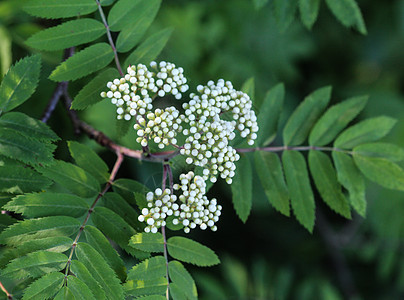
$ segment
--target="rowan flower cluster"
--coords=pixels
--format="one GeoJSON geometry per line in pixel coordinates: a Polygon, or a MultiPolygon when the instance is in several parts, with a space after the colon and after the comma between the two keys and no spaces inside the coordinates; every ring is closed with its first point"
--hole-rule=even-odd
{"type": "Polygon", "coordinates": [[[216,231],[217,227],[215,224],[220,218],[222,206],[218,205],[216,199],[209,200],[206,196],[206,184],[202,177],[194,174],[192,171],[185,174],[181,174],[179,179],[182,184],[175,184],[173,189],[180,192],[178,197],[168,189],[162,190],[158,188],[154,192],[149,192],[146,197],[148,204],[148,208],[143,208],[142,213],[138,219],[141,222],[146,222],[145,232],[157,232],[158,228],[166,225],[167,217],[174,216],[171,220],[173,225],[183,224],[184,228],[184,232],[187,233],[198,226],[203,230],[209,227],[212,231],[216,231]]]}

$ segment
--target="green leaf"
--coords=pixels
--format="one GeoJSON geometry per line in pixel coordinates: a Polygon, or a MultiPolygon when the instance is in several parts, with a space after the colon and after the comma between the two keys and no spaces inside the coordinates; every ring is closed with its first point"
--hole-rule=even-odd
{"type": "Polygon", "coordinates": [[[147,203],[145,195],[150,191],[146,186],[134,180],[126,179],[118,179],[113,182],[112,189],[123,197],[129,204],[133,205],[137,205],[141,208],[146,207],[147,203]]]}
{"type": "Polygon", "coordinates": [[[132,280],[137,281],[137,280],[150,281],[166,276],[166,259],[162,256],[156,256],[149,259],[147,259],[140,263],[134,266],[128,273],[128,280],[132,280]]]}
{"type": "Polygon", "coordinates": [[[169,274],[171,281],[177,285],[185,295],[187,299],[197,299],[198,295],[195,283],[192,277],[181,263],[177,261],[170,261],[168,265],[169,274]]]}
{"type": "Polygon", "coordinates": [[[52,80],[57,82],[75,80],[95,72],[105,67],[113,60],[114,56],[113,51],[109,44],[105,43],[97,43],[86,48],[80,51],[62,63],[53,71],[49,77],[52,80]]]}
{"type": "Polygon", "coordinates": [[[338,104],[328,109],[325,113],[317,122],[314,126],[310,134],[309,139],[309,145],[321,146],[326,145],[333,141],[335,137],[339,134],[341,130],[345,128],[348,124],[351,121],[362,111],[365,106],[367,102],[368,96],[363,96],[361,97],[355,97],[338,104]]]}
{"type": "Polygon", "coordinates": [[[97,179],[99,183],[106,183],[109,179],[109,169],[106,163],[89,147],[83,144],[73,141],[67,141],[70,153],[77,165],[89,173],[97,179]]]}
{"type": "Polygon", "coordinates": [[[71,264],[71,270],[75,276],[86,284],[90,289],[92,293],[95,297],[97,299],[106,299],[106,296],[104,290],[102,289],[100,284],[95,280],[93,276],[83,263],[79,261],[75,260],[73,260],[71,264]]]}
{"type": "Polygon", "coordinates": [[[317,19],[320,6],[320,0],[299,0],[300,15],[301,15],[302,22],[306,27],[306,28],[310,30],[314,24],[317,19]]]}
{"type": "Polygon", "coordinates": [[[349,201],[352,206],[361,216],[366,217],[366,205],[367,205],[365,197],[365,183],[362,175],[354,163],[352,158],[348,155],[344,153],[333,151],[332,154],[336,170],[337,170],[338,181],[348,190],[349,194],[349,201]]]}
{"type": "Polygon", "coordinates": [[[276,136],[279,118],[281,113],[284,99],[285,91],[284,85],[281,83],[276,85],[268,91],[265,97],[262,105],[258,115],[258,125],[259,129],[257,138],[256,142],[257,146],[263,146],[271,143],[276,136]]]}
{"type": "Polygon", "coordinates": [[[161,295],[147,295],[149,296],[138,297],[135,299],[140,300],[166,300],[166,297],[165,297],[161,295]]]}
{"type": "Polygon", "coordinates": [[[362,173],[370,180],[386,188],[391,189],[404,191],[404,170],[396,164],[386,159],[382,158],[377,158],[364,156],[354,153],[353,157],[356,164],[362,173]]]}
{"type": "Polygon", "coordinates": [[[100,186],[95,178],[81,168],[70,163],[62,161],[56,161],[54,164],[46,168],[38,168],[39,172],[40,172],[45,176],[60,184],[68,190],[77,195],[85,198],[89,198],[94,196],[98,194],[100,190],[100,186]]]}
{"type": "MultiPolygon", "coordinates": [[[[132,296],[139,297],[137,296],[156,294],[162,294],[166,291],[167,287],[167,279],[163,277],[161,278],[148,281],[140,280],[131,280],[125,283],[124,286],[126,293],[132,296]]],[[[142,298],[138,298],[141,299],[150,299],[146,297],[142,298]]]]}
{"type": "Polygon", "coordinates": [[[123,218],[115,213],[109,209],[104,207],[96,207],[93,212],[92,219],[97,228],[99,229],[106,235],[113,240],[123,249],[130,254],[136,256],[147,257],[148,255],[141,251],[136,250],[128,246],[129,240],[136,232],[123,218]]]}
{"type": "Polygon", "coordinates": [[[75,299],[96,300],[89,287],[82,281],[74,276],[70,275],[69,275],[67,279],[67,284],[70,291],[74,298],[75,299]]]}
{"type": "Polygon", "coordinates": [[[115,272],[121,281],[125,281],[126,277],[126,269],[123,262],[121,258],[116,251],[111,245],[107,238],[94,226],[87,225],[84,231],[85,237],[87,241],[94,249],[98,251],[104,259],[115,272]]]}
{"type": "Polygon", "coordinates": [[[39,191],[47,187],[52,183],[49,179],[45,177],[33,170],[20,163],[12,164],[4,164],[0,157],[0,192],[4,192],[16,194],[26,193],[30,192],[39,191]]]}
{"type": "Polygon", "coordinates": [[[95,1],[91,0],[70,0],[66,2],[58,0],[29,0],[25,2],[24,9],[25,11],[34,16],[45,18],[58,18],[79,17],[88,14],[97,10],[97,5],[95,1]]]}
{"type": "Polygon", "coordinates": [[[124,295],[122,287],[115,273],[109,266],[100,254],[92,247],[88,244],[84,243],[78,243],[76,250],[76,254],[79,261],[83,263],[83,264],[105,292],[107,299],[115,300],[116,299],[123,299],[124,295]]]}
{"type": "Polygon", "coordinates": [[[64,281],[64,274],[60,272],[54,272],[45,275],[38,279],[28,286],[24,293],[23,300],[40,300],[53,298],[57,292],[61,289],[64,281]]]}
{"type": "Polygon", "coordinates": [[[331,87],[324,87],[319,89],[318,89],[306,97],[293,113],[288,120],[283,131],[283,136],[284,144],[289,146],[298,145],[302,144],[306,139],[312,127],[328,104],[330,99],[331,93],[331,87]]]}
{"type": "Polygon", "coordinates": [[[37,165],[39,164],[46,165],[50,164],[53,160],[53,152],[57,146],[50,143],[44,143],[38,140],[35,140],[25,136],[21,135],[16,131],[4,128],[0,128],[0,154],[13,159],[16,159],[25,163],[33,165],[37,165]]]}
{"type": "Polygon", "coordinates": [[[286,31],[286,30],[293,21],[295,16],[295,14],[297,7],[297,0],[275,0],[273,1],[274,5],[274,9],[275,19],[280,30],[282,32],[286,31]]]}
{"type": "Polygon", "coordinates": [[[9,129],[13,130],[24,136],[44,141],[55,141],[60,139],[47,125],[40,121],[36,119],[30,117],[23,113],[17,112],[10,112],[0,117],[0,127],[9,129]]]}
{"type": "Polygon", "coordinates": [[[6,214],[0,214],[0,232],[2,231],[9,226],[17,222],[15,219],[10,216],[6,214]]]}
{"type": "Polygon", "coordinates": [[[105,33],[105,26],[101,22],[88,18],[84,18],[66,22],[54,27],[49,28],[38,32],[29,38],[26,42],[27,45],[33,48],[41,50],[50,51],[64,49],[93,41],[105,33]]]}
{"type": "Polygon", "coordinates": [[[122,138],[129,132],[129,129],[133,128],[134,122],[133,120],[128,121],[124,119],[117,119],[115,120],[116,128],[116,135],[122,138]]]}
{"type": "Polygon", "coordinates": [[[284,151],[282,158],[286,180],[288,187],[291,200],[291,205],[294,213],[298,221],[312,234],[315,220],[315,209],[314,196],[310,184],[306,163],[304,157],[300,152],[294,151],[284,151]]]}
{"type": "Polygon", "coordinates": [[[101,97],[100,93],[106,89],[106,83],[120,76],[118,72],[115,68],[108,68],[100,73],[81,89],[72,102],[71,109],[82,110],[90,106],[102,101],[107,101],[101,97]]]}
{"type": "Polygon", "coordinates": [[[163,234],[156,232],[158,233],[139,233],[131,237],[129,244],[132,247],[139,250],[147,252],[163,252],[164,246],[164,239],[162,235],[163,234]]]}
{"type": "Polygon", "coordinates": [[[233,178],[233,182],[231,185],[233,205],[236,212],[240,219],[245,223],[250,213],[252,204],[252,171],[251,164],[248,158],[245,156],[240,158],[236,165],[237,167],[237,172],[233,178]]]}
{"type": "Polygon", "coordinates": [[[39,78],[41,66],[41,59],[40,55],[34,55],[23,58],[13,66],[9,70],[2,80],[0,87],[0,113],[9,111],[25,102],[35,91],[39,78]]]}
{"type": "Polygon", "coordinates": [[[41,193],[27,194],[18,196],[4,206],[5,209],[23,214],[25,216],[30,218],[62,215],[75,217],[79,217],[85,214],[89,207],[86,201],[79,197],[70,194],[54,193],[46,192],[48,193],[41,193]]]}
{"type": "Polygon", "coordinates": [[[366,143],[372,142],[380,139],[389,133],[393,127],[396,123],[395,119],[385,116],[381,116],[368,119],[360,122],[348,128],[341,133],[334,142],[334,146],[338,148],[350,149],[361,144],[366,143]]]}
{"type": "Polygon", "coordinates": [[[44,251],[37,251],[29,254],[25,256],[17,258],[11,261],[1,273],[1,275],[7,277],[17,279],[21,279],[30,277],[35,278],[45,275],[47,273],[54,272],[62,270],[65,266],[68,260],[67,256],[61,253],[52,252],[44,251]]]}
{"type": "Polygon", "coordinates": [[[64,236],[53,236],[49,237],[41,238],[24,242],[17,247],[16,250],[18,256],[22,256],[27,254],[33,252],[41,250],[53,252],[57,252],[61,253],[66,251],[72,247],[73,241],[72,239],[64,236]]]}
{"type": "Polygon", "coordinates": [[[253,0],[254,6],[255,9],[258,10],[265,6],[268,2],[268,0],[253,0]]]}
{"type": "Polygon", "coordinates": [[[0,25],[0,40],[2,41],[0,45],[0,77],[2,78],[7,72],[12,62],[12,42],[11,37],[6,27],[0,25]]]}
{"type": "Polygon", "coordinates": [[[252,77],[250,78],[244,82],[243,87],[242,85],[241,91],[242,91],[248,95],[253,102],[254,102],[255,98],[255,82],[254,77],[252,77]]]}
{"type": "Polygon", "coordinates": [[[394,162],[398,162],[404,160],[404,149],[396,145],[388,143],[370,143],[366,144],[362,144],[354,148],[353,152],[359,155],[380,158],[384,158],[390,161],[394,162]]]}
{"type": "Polygon", "coordinates": [[[255,164],[258,176],[264,189],[266,195],[269,201],[276,210],[287,216],[290,216],[289,193],[285,181],[281,163],[278,155],[274,153],[258,151],[254,154],[255,156],[255,164]]]}
{"type": "MultiPolygon", "coordinates": [[[[131,17],[127,19],[128,24],[124,26],[118,36],[116,43],[116,47],[118,52],[126,52],[130,50],[135,46],[136,46],[146,31],[152,23],[159,9],[161,4],[161,0],[143,0],[141,1],[130,1],[130,3],[136,2],[134,9],[134,11],[128,16],[131,17]]],[[[121,19],[119,24],[126,23],[121,19]]]]}
{"type": "Polygon", "coordinates": [[[361,33],[365,35],[367,32],[365,24],[360,9],[357,4],[355,0],[326,0],[327,5],[332,12],[335,16],[344,26],[349,27],[353,27],[357,29],[361,33]]]}
{"type": "Polygon", "coordinates": [[[132,206],[127,203],[119,194],[110,192],[105,194],[103,198],[102,197],[104,206],[108,208],[120,216],[130,225],[136,230],[139,231],[144,229],[144,225],[137,220],[139,215],[132,206]]]}
{"type": "Polygon", "coordinates": [[[173,258],[189,263],[199,266],[210,266],[215,265],[220,263],[219,259],[213,251],[207,247],[197,242],[187,238],[177,236],[169,238],[167,242],[168,252],[173,258]]]}
{"type": "Polygon", "coordinates": [[[341,191],[341,187],[337,180],[336,172],[329,157],[324,153],[319,151],[311,150],[309,152],[309,163],[310,171],[314,180],[316,186],[322,198],[331,209],[345,217],[349,219],[351,218],[351,214],[349,204],[347,200],[341,191]]]}
{"type": "Polygon", "coordinates": [[[21,221],[9,227],[0,234],[0,243],[14,246],[28,241],[46,237],[63,236],[69,236],[78,231],[81,225],[81,223],[75,218],[64,216],[52,216],[36,219],[32,219],[21,221]]]}
{"type": "Polygon", "coordinates": [[[155,33],[148,38],[131,53],[126,59],[124,64],[125,68],[131,65],[140,63],[147,64],[154,60],[158,56],[165,46],[173,30],[174,29],[168,28],[155,33]]]}

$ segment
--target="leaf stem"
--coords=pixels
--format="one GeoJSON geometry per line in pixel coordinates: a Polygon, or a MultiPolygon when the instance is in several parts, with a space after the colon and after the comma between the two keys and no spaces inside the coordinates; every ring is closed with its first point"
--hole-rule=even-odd
{"type": "Polygon", "coordinates": [[[165,226],[163,226],[162,225],[161,230],[163,236],[164,242],[164,256],[166,264],[166,272],[167,284],[166,295],[166,299],[169,300],[169,287],[170,283],[169,278],[169,271],[168,266],[169,262],[167,248],[167,242],[166,235],[165,226]]]}
{"type": "Polygon", "coordinates": [[[115,62],[117,67],[118,71],[123,78],[124,75],[121,66],[118,56],[116,48],[112,38],[109,26],[107,22],[106,18],[99,0],[95,0],[97,4],[100,15],[103,23],[106,29],[107,33],[108,40],[111,47],[113,51],[114,55],[115,62]]]}
{"type": "Polygon", "coordinates": [[[0,280],[0,289],[6,294],[7,298],[7,299],[12,300],[13,298],[13,297],[7,290],[4,286],[0,280]]]}
{"type": "Polygon", "coordinates": [[[117,159],[114,166],[109,178],[109,179],[104,188],[98,195],[94,201],[89,209],[87,214],[72,245],[68,260],[67,262],[65,274],[65,280],[66,282],[70,269],[71,263],[75,248],[77,247],[77,244],[82,233],[94,209],[98,202],[105,194],[108,191],[112,184],[123,161],[124,157],[123,153],[117,152],[116,151],[117,157],[117,159]]]}

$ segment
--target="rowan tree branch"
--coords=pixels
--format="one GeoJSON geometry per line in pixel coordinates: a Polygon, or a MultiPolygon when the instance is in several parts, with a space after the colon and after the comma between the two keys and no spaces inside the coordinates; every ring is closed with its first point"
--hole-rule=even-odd
{"type": "Polygon", "coordinates": [[[13,297],[7,290],[4,286],[0,280],[0,289],[6,294],[7,298],[7,299],[12,300],[13,298],[13,297]]]}

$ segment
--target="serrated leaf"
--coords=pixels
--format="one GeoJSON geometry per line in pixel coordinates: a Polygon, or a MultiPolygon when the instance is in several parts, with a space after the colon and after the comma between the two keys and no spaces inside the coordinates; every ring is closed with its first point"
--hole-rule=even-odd
{"type": "Polygon", "coordinates": [[[67,141],[70,153],[77,165],[89,173],[97,179],[100,184],[104,183],[108,181],[109,177],[109,169],[106,163],[89,147],[83,144],[73,141],[67,141]]]}
{"type": "Polygon", "coordinates": [[[314,24],[317,19],[320,6],[320,0],[299,0],[299,6],[302,22],[306,27],[306,28],[310,30],[314,24]]]}
{"type": "Polygon", "coordinates": [[[88,244],[84,243],[78,243],[76,250],[76,254],[79,261],[87,268],[90,273],[102,288],[106,295],[106,299],[110,299],[112,300],[119,299],[123,299],[124,295],[122,287],[119,281],[114,272],[100,254],[92,247],[88,244]]]}
{"type": "Polygon", "coordinates": [[[38,168],[38,171],[42,173],[45,176],[60,184],[68,190],[77,195],[82,197],[87,198],[94,196],[98,194],[100,190],[99,184],[95,178],[81,168],[70,163],[62,161],[56,161],[54,164],[46,168],[38,168]]]}
{"type": "Polygon", "coordinates": [[[158,233],[139,233],[131,237],[129,244],[132,247],[139,250],[147,252],[163,252],[164,246],[164,239],[162,235],[163,234],[156,232],[158,233]]]}
{"type": "Polygon", "coordinates": [[[334,142],[334,146],[338,148],[350,149],[361,144],[366,143],[372,142],[380,139],[389,133],[397,121],[395,119],[385,116],[381,116],[364,120],[348,128],[341,133],[334,142]]]}
{"type": "Polygon", "coordinates": [[[46,237],[65,236],[69,236],[78,231],[81,225],[81,223],[75,218],[64,216],[52,216],[36,219],[30,219],[17,222],[19,223],[14,224],[5,230],[0,234],[0,243],[15,246],[28,241],[46,237]]]}
{"type": "Polygon", "coordinates": [[[140,231],[144,229],[144,225],[137,220],[139,215],[132,206],[127,203],[119,194],[110,192],[105,194],[103,198],[102,197],[104,206],[110,209],[120,216],[130,225],[136,230],[140,231]]]}
{"type": "Polygon", "coordinates": [[[61,24],[38,32],[29,38],[26,42],[27,45],[33,48],[41,50],[50,51],[64,49],[93,41],[105,33],[105,26],[100,22],[93,19],[85,18],[68,21],[61,24]]]}
{"type": "Polygon", "coordinates": [[[242,91],[248,95],[253,102],[254,102],[255,98],[255,82],[254,77],[251,77],[243,83],[241,90],[242,91]]]}
{"type": "Polygon", "coordinates": [[[216,254],[209,248],[197,242],[187,238],[175,236],[168,239],[167,243],[168,253],[174,258],[181,261],[193,264],[199,266],[210,266],[215,265],[220,263],[220,261],[216,254]]]}
{"type": "Polygon", "coordinates": [[[257,138],[256,142],[257,146],[261,146],[266,145],[273,141],[276,136],[279,118],[281,113],[284,99],[285,92],[284,85],[281,83],[276,85],[268,91],[261,106],[258,116],[258,125],[259,129],[257,138]]]}
{"type": "MultiPolygon", "coordinates": [[[[158,294],[162,294],[166,291],[167,287],[167,279],[163,277],[161,278],[148,281],[140,280],[131,280],[125,283],[124,286],[126,293],[132,296],[136,297],[144,295],[158,294]]],[[[145,299],[149,299],[147,298],[145,297],[145,299]]],[[[142,299],[144,298],[139,298],[142,299]]]]}
{"type": "Polygon", "coordinates": [[[319,151],[311,150],[309,152],[309,167],[316,186],[322,198],[329,207],[338,213],[346,218],[351,219],[351,214],[349,204],[347,200],[341,191],[341,187],[337,180],[336,172],[329,157],[324,153],[319,151]]]}
{"type": "Polygon", "coordinates": [[[7,72],[12,62],[12,42],[11,37],[8,31],[5,26],[0,25],[0,39],[2,42],[0,45],[0,77],[2,78],[7,72]]]}
{"type": "Polygon", "coordinates": [[[111,245],[107,238],[94,226],[87,225],[84,230],[84,234],[88,243],[96,250],[99,252],[104,259],[115,272],[121,281],[125,281],[126,277],[126,269],[123,262],[121,258],[116,251],[111,245]]]}
{"type": "MultiPolygon", "coordinates": [[[[135,46],[136,46],[148,28],[152,23],[159,9],[161,4],[161,0],[144,0],[140,1],[130,1],[133,2],[137,2],[132,13],[129,14],[130,18],[127,19],[128,24],[122,28],[122,30],[119,34],[116,43],[116,47],[118,52],[126,52],[130,50],[135,46]]],[[[126,23],[126,21],[121,19],[119,24],[126,23]]]]}
{"type": "Polygon", "coordinates": [[[367,32],[365,24],[360,9],[355,0],[326,0],[327,5],[332,12],[335,16],[344,26],[349,27],[353,27],[357,29],[361,33],[365,35],[367,32]]]}
{"type": "Polygon", "coordinates": [[[44,141],[55,141],[60,139],[47,125],[40,121],[30,117],[23,113],[17,112],[10,112],[0,117],[0,127],[13,130],[24,136],[44,141]]]}
{"type": "Polygon", "coordinates": [[[138,205],[140,209],[144,207],[147,203],[145,195],[151,190],[146,186],[134,180],[123,178],[125,179],[119,179],[114,181],[112,187],[113,191],[114,191],[121,195],[126,201],[132,205],[138,205]]]}
{"type": "Polygon", "coordinates": [[[5,192],[15,194],[19,194],[37,191],[40,191],[45,188],[49,186],[52,182],[47,178],[38,173],[34,170],[29,168],[24,165],[19,163],[13,164],[3,164],[0,158],[0,192],[5,192]]]}
{"type": "Polygon", "coordinates": [[[140,300],[166,300],[166,297],[165,297],[161,295],[147,295],[149,296],[138,297],[135,299],[140,300]]]}
{"type": "Polygon", "coordinates": [[[95,1],[91,0],[70,0],[66,2],[58,0],[27,0],[24,5],[24,10],[30,14],[34,16],[45,18],[60,18],[77,17],[82,16],[88,14],[97,10],[97,5],[95,1]]]}
{"type": "Polygon", "coordinates": [[[258,10],[265,6],[268,2],[268,0],[253,0],[254,6],[255,9],[258,10]]]}
{"type": "Polygon", "coordinates": [[[368,96],[364,96],[360,97],[355,97],[333,106],[326,111],[320,118],[314,126],[310,133],[309,140],[309,145],[321,146],[326,145],[333,141],[335,137],[339,134],[341,130],[345,128],[348,124],[351,121],[362,111],[365,106],[367,102],[368,96]]]}
{"type": "Polygon", "coordinates": [[[398,162],[404,160],[404,149],[396,145],[388,143],[369,143],[367,144],[362,144],[354,148],[353,152],[359,155],[364,156],[380,158],[384,158],[390,161],[394,162],[398,162]]]}
{"type": "Polygon", "coordinates": [[[16,251],[18,256],[22,256],[27,254],[31,252],[39,251],[39,250],[62,253],[66,251],[72,247],[73,241],[71,238],[63,236],[53,236],[49,237],[45,237],[24,242],[17,247],[15,251],[16,251]]]}
{"type": "Polygon", "coordinates": [[[114,56],[112,48],[106,43],[97,43],[86,48],[80,51],[62,63],[53,71],[49,77],[49,79],[59,82],[64,81],[68,81],[75,80],[95,72],[105,67],[113,60],[114,56]]]}
{"type": "Polygon", "coordinates": [[[72,260],[71,266],[71,270],[75,276],[86,284],[89,288],[96,299],[106,299],[106,296],[104,291],[101,287],[99,283],[95,280],[93,276],[90,272],[82,262],[76,260],[72,260]]]}
{"type": "Polygon", "coordinates": [[[139,258],[144,258],[148,256],[148,254],[130,247],[128,245],[130,239],[136,232],[123,218],[115,213],[109,209],[104,207],[96,207],[93,212],[92,219],[97,228],[99,229],[106,235],[113,240],[123,249],[130,254],[135,256],[139,258]]]}
{"type": "Polygon", "coordinates": [[[282,159],[286,181],[288,186],[292,208],[297,220],[312,234],[315,220],[315,209],[314,196],[310,184],[306,163],[304,157],[300,152],[288,150],[283,152],[282,159]]]}
{"type": "Polygon", "coordinates": [[[166,259],[162,256],[156,256],[149,259],[147,259],[140,263],[134,266],[128,273],[128,280],[132,280],[137,281],[137,280],[150,281],[166,276],[166,259]]]}
{"type": "Polygon", "coordinates": [[[382,158],[377,158],[364,156],[354,153],[353,156],[355,163],[363,174],[370,180],[386,188],[391,189],[404,191],[404,171],[401,167],[394,163],[386,159],[382,158]]]}
{"type": "Polygon", "coordinates": [[[236,163],[237,171],[234,177],[231,185],[233,205],[236,212],[240,219],[245,223],[250,213],[252,205],[252,171],[251,164],[248,157],[244,156],[236,163]]]}
{"type": "Polygon", "coordinates": [[[70,290],[68,286],[63,286],[62,288],[57,294],[54,299],[55,300],[76,300],[74,296],[70,290]]]}
{"type": "Polygon", "coordinates": [[[31,218],[62,215],[74,217],[79,217],[85,214],[89,207],[86,201],[79,197],[68,194],[45,192],[47,193],[41,193],[27,194],[18,196],[4,206],[5,209],[23,214],[25,216],[31,218]]]}
{"type": "Polygon", "coordinates": [[[295,14],[297,7],[297,0],[274,0],[273,2],[274,6],[274,10],[275,18],[276,21],[280,31],[282,32],[286,31],[286,30],[293,21],[295,16],[295,14]]]}
{"type": "Polygon", "coordinates": [[[337,173],[338,181],[348,190],[349,194],[349,201],[352,206],[361,216],[366,217],[366,207],[367,205],[365,197],[365,183],[362,175],[354,163],[352,158],[348,155],[344,153],[333,151],[332,154],[335,166],[337,173]]]}
{"type": "Polygon", "coordinates": [[[178,286],[186,297],[186,298],[191,300],[193,299],[197,299],[198,295],[195,283],[192,277],[181,263],[177,261],[170,261],[168,265],[169,275],[172,282],[178,286]]]}
{"type": "Polygon", "coordinates": [[[122,119],[117,119],[115,120],[116,128],[116,135],[120,137],[121,138],[125,136],[129,131],[129,129],[133,128],[134,121],[132,120],[126,121],[128,120],[122,119]]]}
{"type": "Polygon", "coordinates": [[[62,270],[65,266],[68,260],[67,256],[61,253],[52,252],[44,251],[37,251],[29,254],[25,256],[17,258],[11,261],[1,273],[1,275],[7,277],[17,279],[22,279],[30,277],[35,278],[42,276],[48,273],[62,270]]]}
{"type": "Polygon", "coordinates": [[[2,231],[9,226],[17,222],[17,220],[6,214],[0,214],[0,232],[2,231]]]}
{"type": "Polygon", "coordinates": [[[106,89],[107,82],[119,77],[118,71],[114,68],[108,68],[100,73],[81,89],[72,102],[71,109],[82,110],[101,101],[106,101],[105,99],[101,98],[100,93],[106,89]]]}
{"type": "Polygon", "coordinates": [[[172,33],[173,29],[169,28],[160,31],[152,35],[148,38],[140,45],[129,55],[125,61],[124,66],[127,67],[130,65],[138,64],[139,63],[148,64],[158,56],[165,46],[172,33]]]}
{"type": "Polygon", "coordinates": [[[28,286],[24,293],[23,300],[40,300],[53,298],[57,292],[61,289],[64,281],[64,274],[60,272],[54,272],[45,275],[38,279],[28,286]]]}
{"type": "Polygon", "coordinates": [[[272,153],[259,151],[254,154],[255,156],[255,165],[257,172],[259,178],[264,189],[266,195],[269,201],[276,210],[287,216],[290,216],[289,193],[285,181],[281,163],[278,154],[272,153]]]}
{"type": "Polygon", "coordinates": [[[324,87],[319,89],[318,89],[306,97],[300,105],[296,109],[292,114],[288,120],[283,131],[283,136],[284,144],[289,146],[298,145],[302,144],[306,139],[312,127],[328,104],[330,99],[331,93],[331,87],[324,87]]]}
{"type": "Polygon", "coordinates": [[[46,165],[50,164],[53,160],[53,152],[57,146],[50,143],[46,143],[24,136],[13,130],[8,129],[4,128],[0,128],[0,154],[10,158],[18,160],[23,162],[27,164],[36,165],[41,164],[46,165]]]}
{"type": "Polygon", "coordinates": [[[25,102],[35,91],[39,78],[41,66],[41,59],[40,55],[33,55],[24,58],[19,61],[8,70],[1,83],[0,88],[0,113],[9,111],[25,102]]]}
{"type": "Polygon", "coordinates": [[[75,299],[96,300],[90,289],[84,282],[74,276],[70,275],[69,275],[67,279],[68,288],[75,299]]]}

